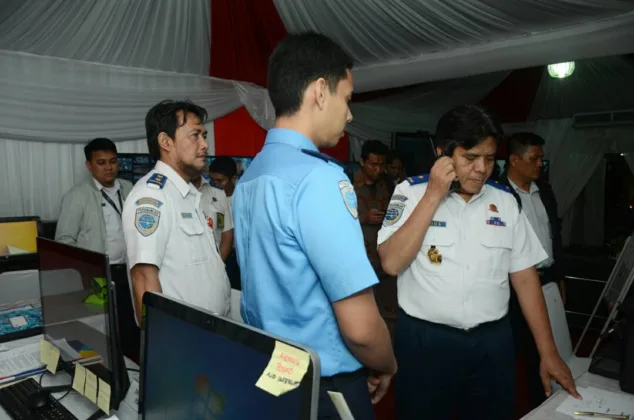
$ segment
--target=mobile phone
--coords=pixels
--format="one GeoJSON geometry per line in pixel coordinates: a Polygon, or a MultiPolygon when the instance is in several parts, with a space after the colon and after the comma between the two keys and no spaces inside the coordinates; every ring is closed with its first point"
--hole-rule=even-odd
{"type": "MultiPolygon", "coordinates": [[[[450,145],[444,150],[443,150],[441,154],[438,154],[435,146],[432,140],[432,147],[437,160],[440,158],[444,156],[451,157],[455,148],[455,146],[450,145]]],[[[448,193],[457,192],[461,190],[461,186],[459,180],[455,180],[451,182],[448,193]]]]}

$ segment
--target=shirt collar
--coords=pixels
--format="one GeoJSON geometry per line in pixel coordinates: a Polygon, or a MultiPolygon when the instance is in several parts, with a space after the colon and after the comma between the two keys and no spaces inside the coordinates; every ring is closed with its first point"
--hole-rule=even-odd
{"type": "Polygon", "coordinates": [[[187,196],[187,194],[191,192],[196,193],[198,192],[196,188],[192,184],[187,182],[170,166],[164,162],[159,160],[155,166],[155,170],[160,173],[164,174],[177,188],[183,197],[187,196]]]}
{"type": "MultiPolygon", "coordinates": [[[[97,190],[100,191],[105,188],[105,187],[98,182],[94,177],[92,177],[94,184],[97,190]]],[[[116,193],[119,190],[120,186],[118,180],[115,180],[112,188],[114,188],[114,192],[116,193]]]]}
{"type": "Polygon", "coordinates": [[[532,194],[539,191],[539,188],[535,182],[531,181],[530,187],[528,192],[523,190],[516,185],[509,177],[508,180],[510,185],[516,192],[521,193],[525,193],[532,194]]]}
{"type": "Polygon", "coordinates": [[[266,138],[265,144],[274,144],[274,143],[290,145],[299,149],[305,149],[314,151],[318,151],[318,149],[312,141],[308,138],[295,130],[280,128],[273,128],[268,131],[266,138]]]}

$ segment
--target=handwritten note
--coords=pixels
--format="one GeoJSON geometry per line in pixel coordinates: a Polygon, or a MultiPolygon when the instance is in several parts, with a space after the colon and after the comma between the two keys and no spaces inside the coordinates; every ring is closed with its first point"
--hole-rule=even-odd
{"type": "Polygon", "coordinates": [[[86,369],[86,375],[85,390],[84,395],[93,403],[97,404],[97,398],[98,384],[96,375],[90,371],[86,369]]]}
{"type": "Polygon", "coordinates": [[[355,420],[349,407],[343,395],[339,392],[327,391],[341,419],[342,420],[355,420]]]}
{"type": "Polygon", "coordinates": [[[309,355],[304,351],[277,341],[271,358],[267,366],[262,374],[256,384],[257,387],[275,396],[279,396],[298,387],[308,368],[309,360],[309,355]]]}
{"type": "Polygon", "coordinates": [[[557,409],[558,412],[574,417],[576,412],[595,412],[618,415],[627,415],[634,416],[634,395],[617,392],[608,391],[592,387],[584,388],[580,387],[576,388],[582,397],[581,401],[568,396],[560,405],[557,409]]]}
{"type": "Polygon", "coordinates": [[[60,356],[60,352],[58,348],[45,340],[41,340],[40,345],[40,361],[45,364],[48,371],[54,374],[56,373],[58,361],[60,356]]]}
{"type": "Polygon", "coordinates": [[[75,372],[73,380],[72,388],[78,392],[83,395],[84,394],[86,378],[86,371],[85,367],[76,362],[75,368],[75,372]]]}
{"type": "Polygon", "coordinates": [[[99,379],[99,385],[97,403],[98,407],[108,416],[110,412],[110,406],[111,390],[110,385],[101,379],[99,379]]]}

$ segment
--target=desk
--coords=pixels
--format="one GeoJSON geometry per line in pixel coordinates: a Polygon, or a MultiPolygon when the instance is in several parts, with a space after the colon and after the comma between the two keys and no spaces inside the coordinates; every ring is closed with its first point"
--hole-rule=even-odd
{"type": "MultiPolygon", "coordinates": [[[[565,390],[560,390],[547,400],[540,406],[522,418],[522,420],[571,420],[571,417],[556,411],[559,406],[569,395],[565,390]]],[[[586,372],[576,380],[577,387],[593,387],[614,392],[620,392],[619,384],[617,380],[612,379],[586,372]]]]}
{"type": "MultiPolygon", "coordinates": [[[[88,418],[99,408],[85,397],[72,390],[61,402],[71,413],[81,420],[88,418]]],[[[139,372],[128,372],[131,384],[128,394],[117,411],[111,414],[116,414],[120,420],[134,420],[138,419],[138,415],[134,406],[135,394],[138,390],[139,372]]],[[[68,373],[64,372],[59,372],[54,376],[49,374],[45,375],[42,381],[42,386],[63,385],[71,383],[72,379],[68,373]]],[[[29,344],[38,343],[44,336],[39,335],[2,344],[9,349],[15,349],[29,344]]],[[[126,367],[139,370],[139,366],[125,357],[126,367]]],[[[0,409],[0,420],[10,420],[10,418],[1,406],[0,409]]],[[[65,392],[53,394],[54,397],[58,398],[62,396],[65,392]]],[[[41,373],[34,377],[38,380],[41,373]]]]}

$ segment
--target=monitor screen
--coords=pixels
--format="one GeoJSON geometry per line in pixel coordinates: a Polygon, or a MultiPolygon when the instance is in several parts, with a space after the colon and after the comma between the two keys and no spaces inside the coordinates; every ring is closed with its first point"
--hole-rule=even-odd
{"type": "Polygon", "coordinates": [[[310,419],[315,417],[311,412],[313,393],[316,400],[318,385],[313,387],[314,382],[312,362],[299,388],[276,397],[255,386],[271,358],[275,340],[255,330],[212,315],[158,295],[149,293],[144,296],[146,310],[144,354],[143,360],[141,402],[143,419],[209,419],[240,420],[253,417],[255,412],[260,420],[287,419],[310,419]],[[153,301],[163,301],[162,309],[158,309],[153,301]]]}
{"type": "Polygon", "coordinates": [[[134,184],[154,168],[155,162],[151,159],[149,154],[133,153],[118,153],[119,171],[118,176],[131,182],[134,184]]]}
{"type": "Polygon", "coordinates": [[[39,218],[34,217],[32,218],[0,218],[0,258],[8,258],[16,256],[21,256],[36,253],[37,249],[36,239],[38,235],[38,224],[39,218]]]}
{"type": "Polygon", "coordinates": [[[111,368],[109,349],[109,335],[107,317],[108,310],[107,297],[108,260],[106,255],[39,238],[40,247],[38,259],[40,269],[39,274],[41,301],[45,338],[60,349],[60,359],[65,362],[83,361],[99,361],[107,370],[111,368]]]}
{"type": "MultiPolygon", "coordinates": [[[[253,157],[237,156],[229,156],[233,158],[236,163],[237,169],[237,177],[240,178],[244,172],[250,165],[253,160],[253,157]]],[[[217,156],[207,156],[207,170],[211,164],[216,157],[217,156]]]]}

